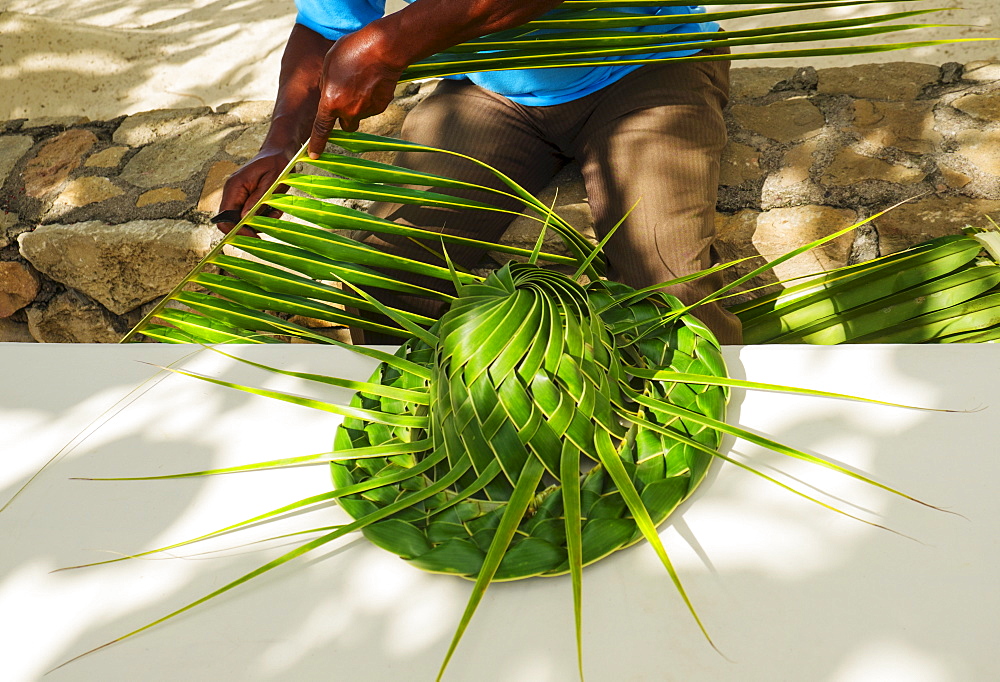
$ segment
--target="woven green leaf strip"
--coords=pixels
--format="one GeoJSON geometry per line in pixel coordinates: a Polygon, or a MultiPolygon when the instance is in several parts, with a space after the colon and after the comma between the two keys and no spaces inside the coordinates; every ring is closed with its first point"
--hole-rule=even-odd
{"type": "MultiPolygon", "coordinates": [[[[627,403],[619,385],[625,381],[653,399],[663,399],[718,419],[724,418],[726,389],[638,379],[628,374],[621,360],[622,352],[636,366],[726,376],[718,346],[697,321],[687,315],[646,337],[640,347],[631,346],[629,338],[612,333],[616,322],[646,315],[649,326],[678,304],[667,296],[657,296],[662,308],[649,300],[625,310],[612,308],[600,317],[590,303],[608,301],[608,288],[622,289],[622,285],[594,284],[588,292],[564,276],[532,266],[512,265],[498,272],[457,301],[434,329],[440,340],[435,348],[412,342],[401,347],[400,354],[433,370],[430,382],[381,365],[370,382],[403,388],[426,386],[431,395],[430,434],[420,429],[393,429],[359,419],[346,419],[337,435],[336,450],[378,445],[394,439],[409,441],[430,437],[434,445],[426,453],[332,464],[336,487],[348,486],[398,467],[413,466],[434,451],[444,450],[448,457],[435,469],[404,484],[341,499],[343,508],[356,519],[396,500],[405,490],[427,485],[449,467],[469,457],[469,468],[454,488],[362,531],[370,540],[425,570],[476,578],[505,505],[528,459],[541,462],[546,473],[493,579],[497,581],[569,572],[562,496],[565,485],[580,489],[583,563],[588,564],[643,537],[614,482],[598,461],[596,439],[603,432],[617,444],[616,450],[654,523],[661,522],[691,493],[706,473],[711,456],[626,421],[629,415],[614,406],[627,403]],[[559,458],[564,446],[576,449],[587,471],[576,470],[571,481],[562,480],[559,458]]],[[[358,393],[352,405],[378,411],[420,414],[423,406],[358,393]]],[[[664,425],[715,450],[720,433],[680,419],[664,425]]]]}

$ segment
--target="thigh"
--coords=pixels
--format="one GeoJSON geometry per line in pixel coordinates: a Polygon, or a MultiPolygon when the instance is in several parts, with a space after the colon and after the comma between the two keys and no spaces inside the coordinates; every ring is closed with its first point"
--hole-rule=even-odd
{"type": "MultiPolygon", "coordinates": [[[[715,213],[721,153],[727,138],[722,113],[728,94],[728,64],[724,62],[667,63],[641,68],[609,88],[578,137],[577,149],[598,234],[603,235],[631,211],[607,247],[612,276],[638,289],[704,269],[711,264],[711,248],[715,235],[715,213]]],[[[694,313],[709,324],[724,343],[739,342],[738,321],[714,305],[694,313]]],[[[720,279],[705,278],[668,290],[691,304],[720,286],[720,279]]]]}
{"type": "MultiPolygon", "coordinates": [[[[542,189],[566,161],[551,144],[546,143],[518,105],[465,81],[442,81],[435,91],[410,112],[405,121],[401,136],[410,141],[459,153],[486,162],[534,193],[542,189]]],[[[511,213],[380,203],[372,207],[370,213],[399,223],[478,240],[497,241],[523,206],[518,200],[478,190],[435,189],[439,192],[485,202],[504,209],[511,213]]],[[[400,152],[393,161],[397,165],[497,189],[507,189],[492,173],[477,164],[453,155],[430,152],[400,152]]],[[[432,252],[440,249],[440,243],[424,242],[428,248],[404,238],[371,234],[363,240],[385,252],[444,266],[446,261],[432,252]]],[[[436,300],[372,289],[373,295],[387,305],[436,318],[443,312],[443,304],[436,300]]],[[[448,244],[447,256],[460,267],[471,268],[483,257],[482,251],[477,248],[448,244]]],[[[439,291],[453,293],[451,283],[426,276],[408,275],[407,282],[439,291]]],[[[392,339],[366,332],[365,341],[369,343],[391,343],[392,339]]]]}
{"type": "MultiPolygon", "coordinates": [[[[441,81],[434,92],[408,114],[401,135],[404,139],[455,152],[483,161],[504,173],[533,193],[540,191],[567,161],[556,148],[545,141],[519,106],[468,81],[441,81]]],[[[394,204],[378,204],[371,209],[374,214],[398,222],[471,238],[497,241],[515,215],[483,211],[457,210],[394,204]]],[[[506,189],[494,175],[477,164],[453,155],[427,152],[401,152],[394,159],[397,165],[498,189],[506,189]]],[[[437,191],[485,202],[510,211],[520,211],[524,206],[515,199],[481,191],[448,189],[437,191]]],[[[449,255],[464,266],[472,265],[481,255],[476,249],[449,246],[449,255]]]]}

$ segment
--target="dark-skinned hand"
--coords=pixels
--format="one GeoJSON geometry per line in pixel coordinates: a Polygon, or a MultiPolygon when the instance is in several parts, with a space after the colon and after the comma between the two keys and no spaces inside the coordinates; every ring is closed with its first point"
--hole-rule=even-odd
{"type": "MultiPolygon", "coordinates": [[[[391,101],[398,81],[408,64],[474,37],[515,27],[560,4],[561,0],[420,0],[334,42],[301,25],[294,26],[283,55],[278,94],[271,126],[261,151],[230,178],[224,187],[219,228],[228,234],[235,226],[237,216],[244,217],[275,181],[306,139],[309,157],[316,158],[324,151],[329,135],[337,124],[345,131],[356,131],[364,118],[382,113],[391,101]]],[[[265,207],[258,214],[279,217],[281,212],[265,207]]],[[[250,228],[243,228],[240,234],[255,234],[250,228]]]]}
{"type": "Polygon", "coordinates": [[[317,158],[323,152],[332,129],[338,122],[342,130],[352,132],[357,130],[362,119],[382,113],[392,101],[395,89],[403,70],[389,65],[379,45],[379,33],[375,31],[361,31],[343,36],[326,54],[320,86],[320,98],[308,146],[308,153],[311,158],[317,158]]]}
{"type": "MultiPolygon", "coordinates": [[[[313,76],[319,80],[318,103],[311,130],[308,149],[310,157],[317,158],[323,151],[330,133],[338,122],[343,130],[356,132],[362,119],[383,112],[391,101],[402,70],[386,66],[379,57],[377,46],[377,32],[369,31],[351,34],[340,39],[327,51],[323,61],[322,73],[313,76]]],[[[244,217],[277,179],[299,149],[290,146],[270,145],[266,143],[260,152],[231,176],[225,184],[219,209],[232,217],[244,217]]],[[[265,206],[258,211],[258,215],[278,218],[282,212],[265,206]]],[[[219,229],[227,234],[236,226],[235,222],[218,222],[219,229]]],[[[238,233],[249,236],[256,235],[252,229],[245,227],[238,233]]],[[[288,188],[280,185],[276,191],[283,192],[288,188]]],[[[288,138],[283,132],[279,137],[288,138]]]]}
{"type": "MultiPolygon", "coordinates": [[[[226,181],[220,206],[220,214],[228,211],[232,217],[239,215],[241,219],[248,213],[280,175],[297,151],[262,149],[258,154],[240,168],[226,181]]],[[[264,206],[256,214],[276,218],[282,214],[276,209],[264,206]]],[[[236,226],[236,222],[220,222],[216,225],[223,232],[228,234],[236,226]]],[[[237,233],[246,236],[257,236],[253,230],[245,226],[237,233]]],[[[287,191],[287,186],[278,186],[277,193],[287,191]]]]}

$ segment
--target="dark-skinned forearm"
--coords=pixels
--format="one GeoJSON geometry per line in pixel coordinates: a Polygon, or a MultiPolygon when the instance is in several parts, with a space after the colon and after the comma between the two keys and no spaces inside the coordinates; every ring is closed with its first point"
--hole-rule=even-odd
{"type": "Polygon", "coordinates": [[[340,39],[328,52],[324,64],[319,103],[308,147],[309,156],[316,159],[324,148],[331,132],[337,122],[344,131],[357,131],[361,120],[384,111],[392,99],[394,88],[406,67],[415,62],[455,45],[479,36],[521,25],[561,4],[561,0],[417,0],[401,10],[372,22],[363,28],[340,39]]]}
{"type": "Polygon", "coordinates": [[[297,150],[309,137],[319,98],[320,78],[325,56],[334,42],[297,23],[292,29],[282,57],[278,90],[269,131],[262,146],[262,150],[297,150]]]}
{"type": "MultiPolygon", "coordinates": [[[[325,56],[334,43],[304,26],[296,25],[291,32],[282,59],[277,96],[270,127],[259,152],[231,176],[225,184],[219,208],[221,214],[232,216],[227,220],[220,220],[218,226],[224,232],[231,232],[238,220],[237,216],[245,216],[278,179],[290,160],[297,154],[304,141],[309,138],[320,95],[320,86],[325,56]]],[[[281,212],[267,208],[259,210],[259,214],[277,217],[281,212]]],[[[249,236],[255,234],[251,228],[243,227],[239,233],[249,236]]]]}
{"type": "Polygon", "coordinates": [[[370,33],[372,41],[380,47],[381,57],[387,65],[401,70],[415,62],[470,39],[521,25],[560,5],[563,0],[418,0],[398,11],[374,22],[359,31],[370,33]]]}

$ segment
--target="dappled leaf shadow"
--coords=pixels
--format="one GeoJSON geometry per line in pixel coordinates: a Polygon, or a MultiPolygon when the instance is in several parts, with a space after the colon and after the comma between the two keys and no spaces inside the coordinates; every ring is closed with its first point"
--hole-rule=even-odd
{"type": "MultiPolygon", "coordinates": [[[[974,544],[1000,516],[994,496],[983,493],[998,466],[981,439],[990,430],[989,411],[966,414],[919,413],[826,400],[737,392],[735,421],[802,448],[833,457],[930,502],[952,507],[970,518],[968,522],[838,478],[802,471],[737,442],[733,451],[793,473],[827,491],[873,509],[875,519],[918,538],[918,543],[839,517],[723,464],[661,534],[702,617],[731,664],[715,654],[699,636],[652,551],[644,542],[591,566],[584,573],[584,639],[586,668],[591,679],[838,680],[873,671],[905,672],[920,664],[943,679],[988,678],[992,659],[988,622],[997,604],[986,587],[997,548],[974,544]]],[[[79,661],[49,676],[53,681],[127,677],[140,669],[147,680],[173,680],[186,675],[236,680],[433,678],[471,586],[463,580],[423,573],[361,540],[282,568],[147,633],[79,661]]],[[[965,348],[966,360],[946,347],[812,347],[729,349],[732,375],[936,406],[973,410],[997,398],[991,380],[978,369],[996,362],[995,347],[965,348]]],[[[446,674],[451,679],[535,680],[575,680],[570,582],[565,577],[493,585],[446,674]]],[[[61,575],[50,587],[67,591],[65,604],[92,579],[130,593],[136,581],[155,581],[167,588],[137,595],[130,607],[109,596],[106,610],[91,604],[85,627],[69,637],[52,632],[44,662],[51,665],[161,616],[254,567],[276,552],[240,552],[219,559],[132,562],[61,575]]],[[[223,523],[238,510],[217,506],[207,484],[176,482],[83,485],[102,501],[32,501],[52,508],[25,528],[65,524],[52,537],[75,548],[104,545],[133,547],[165,540],[171,514],[185,515],[194,505],[209,504],[203,516],[223,523]],[[129,509],[144,518],[124,519],[125,539],[116,536],[113,510],[129,509]],[[107,498],[103,485],[123,486],[107,498]]],[[[74,469],[133,466],[116,449],[146,448],[150,437],[130,435],[70,462],[74,469]]],[[[214,457],[197,433],[180,434],[169,457],[180,466],[214,457]]],[[[215,392],[206,402],[209,421],[257,414],[242,397],[216,402],[215,392]]],[[[0,585],[0,596],[11,580],[75,552],[68,547],[55,554],[28,556],[0,585]]],[[[297,346],[293,366],[329,370],[330,349],[297,346]]],[[[261,492],[251,473],[232,484],[252,503],[261,492]]],[[[41,619],[79,620],[80,614],[40,613],[41,619]]],[[[247,429],[282,430],[284,425],[247,423],[247,429]]],[[[159,457],[168,448],[157,443],[150,454],[159,457]]]]}

